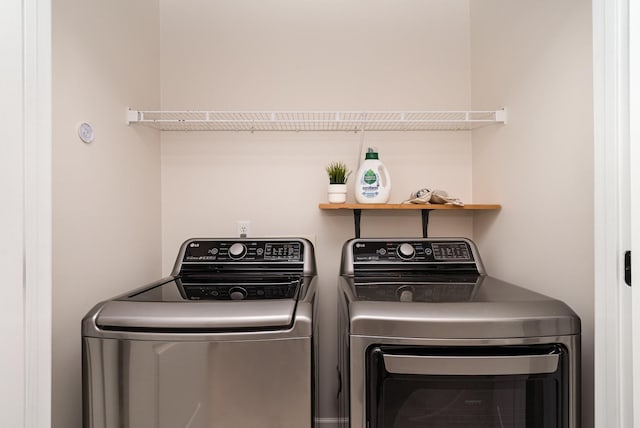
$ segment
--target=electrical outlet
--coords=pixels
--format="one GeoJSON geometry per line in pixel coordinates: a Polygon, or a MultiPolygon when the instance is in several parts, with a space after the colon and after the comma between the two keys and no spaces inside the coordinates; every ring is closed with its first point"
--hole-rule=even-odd
{"type": "Polygon", "coordinates": [[[250,234],[250,228],[251,222],[247,220],[237,220],[236,223],[237,235],[240,237],[248,237],[250,234]]]}

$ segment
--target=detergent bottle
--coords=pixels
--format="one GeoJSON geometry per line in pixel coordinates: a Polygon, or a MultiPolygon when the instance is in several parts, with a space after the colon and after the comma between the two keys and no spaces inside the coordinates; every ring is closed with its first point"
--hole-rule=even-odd
{"type": "Polygon", "coordinates": [[[368,149],[363,162],[357,172],[355,187],[355,198],[358,203],[383,204],[389,200],[391,187],[391,181],[389,173],[382,162],[378,158],[378,154],[375,149],[370,147],[368,149]]]}

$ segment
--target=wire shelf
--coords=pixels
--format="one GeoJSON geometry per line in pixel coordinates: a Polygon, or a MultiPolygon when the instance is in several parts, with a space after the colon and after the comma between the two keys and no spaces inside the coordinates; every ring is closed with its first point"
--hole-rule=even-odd
{"type": "Polygon", "coordinates": [[[144,111],[128,110],[127,115],[128,124],[135,123],[165,131],[340,131],[444,131],[469,130],[490,125],[506,123],[506,110],[493,111],[144,111]]]}

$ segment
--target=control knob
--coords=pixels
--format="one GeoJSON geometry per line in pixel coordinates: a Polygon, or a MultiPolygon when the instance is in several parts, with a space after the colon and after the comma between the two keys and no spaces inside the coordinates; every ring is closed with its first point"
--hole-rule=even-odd
{"type": "Polygon", "coordinates": [[[229,291],[229,296],[231,300],[242,300],[246,299],[247,295],[248,294],[246,289],[242,287],[232,287],[229,291]]]}
{"type": "Polygon", "coordinates": [[[414,293],[412,288],[407,286],[402,286],[397,290],[397,294],[400,302],[411,302],[413,301],[414,293]]]}
{"type": "Polygon", "coordinates": [[[400,258],[405,259],[410,259],[414,257],[415,255],[415,250],[413,246],[411,244],[407,243],[402,243],[397,249],[397,253],[400,258]]]}
{"type": "Polygon", "coordinates": [[[230,258],[235,259],[240,259],[244,257],[247,251],[246,247],[244,244],[240,243],[233,243],[229,248],[228,253],[230,258]]]}

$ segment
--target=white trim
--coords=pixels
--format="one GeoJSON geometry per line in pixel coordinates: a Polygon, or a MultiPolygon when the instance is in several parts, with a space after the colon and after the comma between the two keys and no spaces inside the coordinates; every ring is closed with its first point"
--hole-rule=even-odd
{"type": "Polygon", "coordinates": [[[24,182],[24,247],[25,269],[24,287],[25,359],[25,428],[45,428],[51,425],[51,314],[52,296],[51,254],[52,213],[51,202],[51,47],[51,0],[24,0],[23,4],[24,64],[23,74],[24,120],[23,124],[24,182]]]}
{"type": "Polygon", "coordinates": [[[22,12],[22,4],[20,0],[0,1],[0,95],[0,113],[4,120],[0,133],[1,154],[0,159],[0,194],[4,208],[0,213],[0,268],[3,280],[3,296],[0,300],[0,335],[5,350],[0,367],[0,427],[23,427],[25,414],[24,402],[25,386],[24,378],[25,368],[23,291],[24,287],[24,239],[23,232],[24,224],[23,189],[23,135],[22,116],[23,97],[21,86],[23,81],[22,12]]]}
{"type": "Polygon", "coordinates": [[[640,79],[638,75],[640,71],[640,5],[638,1],[631,1],[629,7],[629,117],[636,120],[629,121],[630,165],[634,165],[634,168],[630,168],[631,232],[632,265],[635,269],[635,276],[631,278],[635,285],[632,289],[632,328],[634,335],[632,354],[633,376],[633,405],[635,410],[633,417],[634,427],[640,428],[640,340],[637,340],[640,336],[640,168],[640,125],[637,119],[640,115],[640,79]]]}
{"type": "Polygon", "coordinates": [[[628,81],[628,70],[626,66],[627,4],[626,0],[593,0],[594,97],[594,150],[595,303],[595,427],[630,428],[633,415],[630,377],[631,367],[630,354],[631,332],[629,328],[630,310],[630,290],[624,284],[622,276],[622,254],[628,247],[629,226],[628,159],[628,142],[626,131],[628,124],[628,113],[625,88],[628,81]]]}

